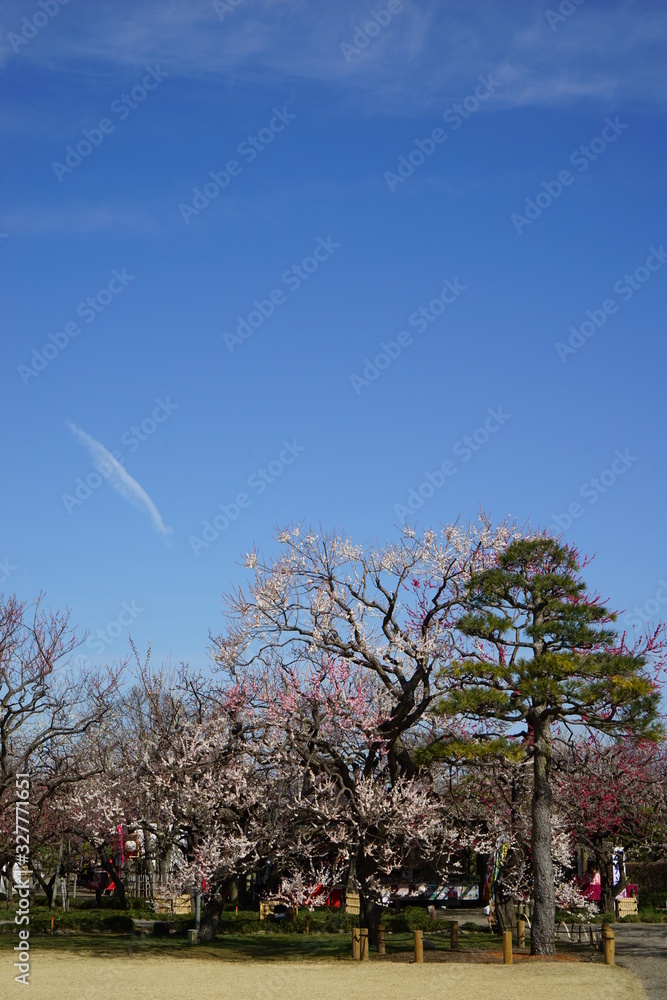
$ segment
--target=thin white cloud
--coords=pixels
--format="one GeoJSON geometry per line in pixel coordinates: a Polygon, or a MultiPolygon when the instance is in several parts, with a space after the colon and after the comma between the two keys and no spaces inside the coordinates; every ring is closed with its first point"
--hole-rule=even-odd
{"type": "Polygon", "coordinates": [[[173,529],[165,525],[160,514],[152,500],[138,482],[129,475],[125,469],[114,457],[103,444],[92,437],[75,424],[70,421],[66,424],[78,441],[89,453],[96,469],[121,496],[135,507],[148,513],[156,530],[164,536],[170,535],[173,529]]]}
{"type": "MultiPolygon", "coordinates": [[[[158,62],[174,77],[221,80],[233,89],[242,83],[280,89],[286,98],[304,80],[336,92],[347,110],[391,114],[430,113],[434,106],[462,97],[479,74],[503,71],[504,84],[488,110],[527,106],[559,106],[587,99],[604,103],[633,100],[648,104],[663,104],[667,93],[662,46],[667,35],[667,10],[626,0],[609,0],[603,5],[589,1],[572,7],[573,13],[552,29],[544,13],[560,6],[553,0],[518,0],[501,4],[490,0],[404,0],[402,12],[348,62],[340,47],[353,41],[356,27],[367,23],[376,5],[364,0],[244,0],[220,21],[210,0],[131,0],[101,0],[97,3],[64,11],[15,57],[52,71],[69,71],[108,87],[111,81],[129,81],[149,63],[158,62]]],[[[20,20],[18,0],[9,0],[16,14],[5,21],[20,20]]],[[[314,103],[323,95],[313,92],[314,103]]]]}
{"type": "Polygon", "coordinates": [[[32,205],[0,213],[0,227],[20,235],[49,235],[53,233],[84,234],[122,230],[144,234],[156,232],[156,225],[151,216],[141,207],[126,208],[108,205],[78,205],[51,207],[42,207],[32,205]]]}

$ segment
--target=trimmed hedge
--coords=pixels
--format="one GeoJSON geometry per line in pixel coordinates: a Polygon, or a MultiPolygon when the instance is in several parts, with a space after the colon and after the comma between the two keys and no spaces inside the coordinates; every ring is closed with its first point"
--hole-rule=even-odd
{"type": "Polygon", "coordinates": [[[112,913],[86,910],[74,910],[67,912],[37,908],[32,908],[30,914],[30,928],[36,931],[49,931],[51,924],[51,918],[55,917],[55,929],[66,929],[78,931],[83,933],[106,932],[130,934],[134,931],[132,917],[126,912],[117,911],[112,913]]]}
{"type": "Polygon", "coordinates": [[[288,915],[278,920],[268,917],[260,921],[258,911],[223,912],[218,923],[217,934],[290,933],[305,933],[308,920],[310,933],[336,933],[340,931],[349,932],[354,927],[360,925],[358,916],[345,913],[325,907],[316,909],[311,912],[304,908],[300,909],[298,915],[288,915]]]}

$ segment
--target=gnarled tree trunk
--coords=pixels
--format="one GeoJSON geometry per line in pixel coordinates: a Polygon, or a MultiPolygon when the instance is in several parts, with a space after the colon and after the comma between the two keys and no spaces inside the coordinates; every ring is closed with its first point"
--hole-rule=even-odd
{"type": "Polygon", "coordinates": [[[601,882],[601,907],[604,913],[615,913],[615,897],[627,884],[627,878],[621,870],[619,882],[614,882],[614,859],[613,848],[601,842],[595,853],[601,882]]]}
{"type": "Polygon", "coordinates": [[[102,852],[100,862],[102,867],[107,873],[115,886],[113,895],[118,901],[122,909],[129,909],[129,904],[122,878],[115,865],[111,859],[107,860],[102,852]]]}
{"type": "Polygon", "coordinates": [[[377,894],[373,889],[373,881],[374,867],[367,857],[362,844],[359,846],[356,863],[356,876],[358,881],[360,904],[360,927],[367,928],[369,933],[369,946],[377,947],[379,938],[379,931],[382,909],[377,900],[377,894]]]}
{"type": "Polygon", "coordinates": [[[369,933],[369,945],[377,948],[379,937],[379,931],[382,909],[374,899],[366,896],[361,891],[360,896],[360,926],[367,928],[369,933]]]}
{"type": "Polygon", "coordinates": [[[210,942],[214,940],[219,920],[223,910],[226,894],[226,885],[220,885],[210,898],[207,903],[201,918],[199,937],[201,942],[210,942]]]}
{"type": "Polygon", "coordinates": [[[514,895],[509,889],[501,880],[497,880],[495,886],[495,893],[494,898],[496,918],[501,932],[506,931],[516,932],[517,924],[514,895]]]}
{"type": "MultiPolygon", "coordinates": [[[[50,908],[55,885],[56,873],[51,877],[48,883],[43,879],[41,873],[33,868],[33,875],[45,894],[47,904],[50,908]]],[[[11,878],[11,874],[7,877],[11,878]]]]}

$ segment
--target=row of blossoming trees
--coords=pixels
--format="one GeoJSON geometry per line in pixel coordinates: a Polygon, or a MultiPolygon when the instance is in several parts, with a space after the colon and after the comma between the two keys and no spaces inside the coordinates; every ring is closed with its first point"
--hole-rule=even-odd
{"type": "Polygon", "coordinates": [[[663,650],[660,630],[630,640],[614,631],[615,617],[583,583],[579,553],[553,539],[479,521],[465,530],[458,526],[420,533],[407,529],[390,545],[358,547],[340,533],[306,532],[297,527],[279,534],[276,557],[247,556],[249,583],[226,597],[223,632],[212,638],[214,670],[205,676],[182,666],[175,676],[152,670],[148,659],[125,672],[107,669],[70,677],[66,662],[77,644],[66,617],[5,600],[0,615],[0,864],[15,860],[14,813],[16,772],[31,773],[31,850],[37,879],[50,899],[59,862],[39,865],[39,858],[61,858],[63,843],[93,846],[126,903],[123,876],[115,864],[119,834],[140,840],[157,867],[164,892],[178,893],[206,882],[209,890],[201,927],[204,940],[214,934],[230,881],[271,864],[283,874],[284,897],[308,904],[318,883],[337,882],[359,891],[362,923],[377,934],[382,879],[415,858],[441,872],[464,849],[498,859],[495,887],[500,920],[511,921],[517,894],[533,898],[532,951],[544,955],[554,951],[554,906],[582,903],[573,879],[574,846],[587,846],[602,873],[605,903],[610,906],[614,893],[611,847],[619,840],[639,851],[661,853],[667,835],[667,784],[658,715],[663,650]]]}

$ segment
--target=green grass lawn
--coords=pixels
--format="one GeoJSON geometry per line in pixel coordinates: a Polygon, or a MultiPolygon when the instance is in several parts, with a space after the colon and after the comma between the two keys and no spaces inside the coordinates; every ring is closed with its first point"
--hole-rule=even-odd
{"type": "MultiPolygon", "coordinates": [[[[81,933],[54,935],[43,933],[31,935],[31,947],[38,950],[78,952],[102,955],[117,954],[168,954],[207,955],[228,959],[244,959],[281,960],[318,958],[323,959],[351,959],[351,937],[347,934],[290,934],[286,933],[226,934],[218,936],[214,942],[192,947],[183,936],[156,937],[146,934],[81,933]]],[[[500,949],[500,938],[487,934],[460,934],[460,950],[500,949]]],[[[408,933],[386,935],[386,950],[389,955],[413,950],[413,935],[408,933]]],[[[449,951],[449,936],[428,935],[427,939],[435,944],[437,950],[449,951]]],[[[0,938],[0,948],[10,949],[15,942],[13,934],[3,934],[0,938]]]]}
{"type": "MultiPolygon", "coordinates": [[[[356,919],[343,914],[320,911],[300,913],[295,924],[287,923],[278,928],[267,921],[260,922],[255,912],[227,912],[222,915],[216,940],[210,944],[190,946],[187,940],[187,928],[195,925],[192,916],[171,917],[168,922],[175,933],[160,938],[133,929],[132,918],[151,920],[157,918],[152,910],[136,905],[129,911],[116,910],[111,901],[106,900],[101,908],[95,908],[90,901],[76,900],[70,912],[52,911],[44,904],[34,904],[30,911],[31,946],[34,950],[97,955],[181,955],[185,958],[200,957],[222,958],[228,961],[333,959],[352,960],[350,924],[356,919]],[[55,934],[49,933],[53,916],[55,934]],[[311,933],[305,934],[307,918],[311,933]]],[[[386,954],[412,953],[414,942],[413,932],[406,926],[406,917],[387,915],[386,954]]],[[[459,951],[476,952],[501,949],[501,939],[482,928],[476,930],[459,928],[459,951]]],[[[439,951],[450,951],[450,930],[447,921],[432,921],[422,912],[413,914],[413,919],[426,923],[423,938],[439,951]]],[[[13,924],[14,908],[0,906],[0,949],[11,949],[16,942],[18,928],[13,924]]],[[[558,945],[559,952],[578,954],[590,958],[595,954],[592,949],[563,942],[558,945]]]]}
{"type": "MultiPolygon", "coordinates": [[[[255,959],[276,960],[319,958],[344,958],[351,951],[349,941],[341,935],[314,935],[310,936],[281,934],[223,935],[210,944],[191,947],[183,936],[155,937],[149,934],[78,934],[63,935],[38,934],[31,938],[31,950],[35,953],[43,951],[93,955],[97,956],[130,955],[156,956],[162,954],[200,958],[206,956],[242,961],[255,959]]],[[[10,949],[15,942],[11,935],[1,935],[0,949],[10,949]]]]}
{"type": "MultiPolygon", "coordinates": [[[[307,935],[299,933],[269,933],[239,934],[227,933],[220,935],[210,944],[190,946],[185,936],[154,937],[150,934],[80,933],[55,934],[32,932],[31,947],[34,951],[63,952],[101,956],[124,955],[156,955],[165,954],[187,958],[207,956],[232,961],[262,960],[266,961],[307,960],[351,960],[351,938],[349,934],[316,933],[307,935]]],[[[501,938],[487,933],[460,932],[458,949],[462,952],[475,952],[501,949],[501,938]]],[[[412,952],[414,939],[412,933],[398,933],[386,935],[386,951],[388,955],[412,952]]],[[[424,938],[433,943],[438,951],[450,951],[449,934],[427,934],[424,938]]],[[[559,945],[558,951],[593,957],[593,950],[564,943],[559,945]]],[[[16,941],[13,933],[0,934],[0,949],[10,950],[16,941]]],[[[371,959],[375,952],[371,948],[371,959]]]]}

